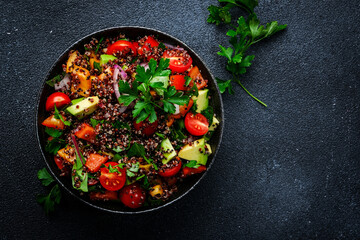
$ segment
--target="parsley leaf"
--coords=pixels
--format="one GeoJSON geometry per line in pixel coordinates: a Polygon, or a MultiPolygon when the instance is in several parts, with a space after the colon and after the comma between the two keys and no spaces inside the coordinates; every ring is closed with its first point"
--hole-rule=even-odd
{"type": "Polygon", "coordinates": [[[145,149],[143,145],[136,143],[134,143],[129,150],[127,154],[129,158],[134,157],[132,156],[141,157],[145,156],[145,149]]]}
{"type": "Polygon", "coordinates": [[[38,195],[37,198],[37,202],[40,204],[42,204],[45,210],[45,212],[48,216],[49,213],[54,211],[55,204],[59,204],[61,199],[61,192],[58,184],[55,184],[48,195],[38,195]]]}
{"type": "Polygon", "coordinates": [[[159,42],[158,48],[165,50],[166,48],[166,46],[161,42],[160,44],[159,42]]]}
{"type": "Polygon", "coordinates": [[[63,117],[59,112],[56,106],[56,104],[54,104],[54,111],[55,109],[54,113],[54,117],[57,119],[59,119],[65,124],[63,125],[69,126],[72,124],[68,121],[65,121],[63,117]]]}
{"type": "Polygon", "coordinates": [[[116,173],[121,174],[121,173],[118,168],[118,167],[122,169],[123,169],[123,168],[125,164],[126,163],[121,163],[115,166],[110,165],[108,166],[109,172],[110,173],[116,173]]]}
{"type": "Polygon", "coordinates": [[[99,62],[94,61],[93,65],[94,69],[97,69],[99,71],[97,72],[102,72],[102,70],[101,66],[99,62]]]}
{"type": "Polygon", "coordinates": [[[47,81],[46,80],[46,85],[47,83],[50,87],[54,87],[56,83],[60,82],[63,78],[65,74],[66,73],[62,73],[62,74],[57,75],[51,79],[47,81]]]}
{"type": "Polygon", "coordinates": [[[184,163],[184,167],[195,168],[197,168],[201,165],[197,164],[197,161],[195,160],[191,160],[185,164],[184,163]]]}
{"type": "MultiPolygon", "coordinates": [[[[97,54],[98,51],[100,47],[100,44],[101,44],[104,38],[103,37],[99,41],[97,45],[96,50],[95,50],[95,54],[97,54]]],[[[96,65],[94,64],[94,65],[96,65]]],[[[94,67],[95,67],[95,66],[94,67]]]]}
{"type": "Polygon", "coordinates": [[[40,169],[37,174],[38,178],[42,183],[45,186],[47,186],[51,184],[51,183],[55,181],[51,175],[49,173],[46,168],[42,168],[44,169],[40,169]]]}
{"type": "Polygon", "coordinates": [[[50,141],[48,141],[47,145],[45,147],[45,151],[54,155],[56,155],[59,150],[66,145],[66,144],[65,140],[58,138],[54,138],[50,141]]]}
{"type": "Polygon", "coordinates": [[[228,90],[229,94],[234,94],[234,92],[232,88],[232,81],[230,80],[225,81],[218,78],[216,78],[216,79],[220,92],[223,93],[227,90],[228,90]]]}
{"type": "Polygon", "coordinates": [[[139,170],[139,164],[137,161],[137,163],[130,165],[132,166],[128,169],[126,171],[128,177],[133,177],[135,176],[135,172],[136,174],[139,170]]]}
{"type": "Polygon", "coordinates": [[[146,176],[145,175],[145,174],[142,175],[137,177],[136,180],[137,181],[146,176]]]}
{"type": "Polygon", "coordinates": [[[150,184],[146,175],[144,178],[144,181],[142,185],[140,186],[146,190],[149,190],[150,188],[150,184]]]}
{"type": "Polygon", "coordinates": [[[56,138],[61,136],[62,134],[62,132],[56,129],[52,128],[50,128],[46,127],[45,130],[46,133],[52,137],[56,138]]]}
{"type": "Polygon", "coordinates": [[[233,4],[228,4],[223,7],[219,7],[215,6],[212,5],[208,7],[208,10],[210,14],[207,20],[208,23],[214,23],[217,25],[219,25],[221,23],[229,24],[231,21],[231,15],[229,11],[233,6],[233,4]]]}
{"type": "Polygon", "coordinates": [[[213,109],[211,106],[208,106],[205,110],[201,111],[201,114],[205,116],[207,119],[209,123],[209,125],[210,127],[213,121],[214,110],[213,109]]]}
{"type": "Polygon", "coordinates": [[[187,76],[183,77],[185,78],[185,86],[188,86],[190,83],[192,79],[190,78],[192,77],[187,76]]]}

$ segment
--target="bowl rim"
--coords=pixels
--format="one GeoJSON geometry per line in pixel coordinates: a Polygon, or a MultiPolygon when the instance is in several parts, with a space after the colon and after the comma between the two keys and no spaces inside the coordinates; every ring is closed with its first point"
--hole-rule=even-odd
{"type": "Polygon", "coordinates": [[[223,104],[222,97],[215,79],[208,67],[203,60],[195,51],[182,41],[175,37],[169,34],[156,29],[147,27],[132,25],[127,26],[123,25],[119,26],[105,28],[91,33],[75,41],[60,54],[50,68],[40,84],[41,84],[37,95],[35,111],[35,130],[37,145],[45,162],[47,169],[60,186],[68,192],[73,197],[86,205],[102,211],[119,214],[139,214],[154,211],[160,209],[169,205],[177,201],[182,198],[195,188],[204,177],[207,173],[213,164],[216,158],[218,152],[221,145],[223,135],[224,123],[224,109],[223,104]],[[220,131],[219,136],[219,141],[217,147],[213,153],[213,157],[207,168],[207,169],[193,185],[183,193],[177,197],[159,206],[147,209],[136,211],[120,211],[104,208],[96,205],[78,196],[68,189],[62,182],[58,177],[52,170],[48,162],[41,145],[39,133],[38,115],[39,111],[40,103],[40,99],[46,83],[49,77],[53,70],[59,62],[60,58],[70,51],[74,46],[87,38],[99,34],[117,30],[121,33],[121,30],[130,28],[134,28],[153,32],[161,34],[173,39],[192,51],[196,56],[202,63],[212,79],[216,90],[219,97],[220,106],[221,120],[218,130],[220,131]]]}

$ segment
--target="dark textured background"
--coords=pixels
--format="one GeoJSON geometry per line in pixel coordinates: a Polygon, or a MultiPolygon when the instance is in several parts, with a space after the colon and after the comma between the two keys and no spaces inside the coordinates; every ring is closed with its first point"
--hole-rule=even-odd
{"type": "Polygon", "coordinates": [[[1,123],[0,135],[2,140],[0,151],[1,180],[0,211],[0,230],[2,239],[86,239],[115,237],[121,239],[145,236],[156,239],[291,239],[307,238],[336,239],[360,238],[360,145],[359,36],[360,3],[356,0],[310,0],[288,1],[262,0],[256,11],[262,22],[276,20],[289,25],[287,30],[253,48],[252,53],[256,55],[253,65],[242,81],[251,92],[269,105],[267,109],[254,102],[236,85],[236,96],[224,95],[225,115],[225,128],[223,142],[215,163],[203,181],[183,199],[156,212],[133,216],[104,213],[82,205],[64,192],[64,198],[57,212],[52,217],[46,217],[42,209],[35,201],[35,194],[46,192],[36,177],[36,171],[45,166],[35,139],[34,128],[34,111],[38,90],[48,70],[61,53],[77,39],[103,28],[122,25],[137,25],[154,28],[168,33],[184,41],[201,56],[215,76],[223,78],[230,77],[224,68],[224,59],[216,55],[219,42],[226,45],[225,28],[206,24],[207,7],[217,1],[127,1],[103,3],[99,1],[2,1],[0,49],[1,103],[0,119],[1,123]]]}

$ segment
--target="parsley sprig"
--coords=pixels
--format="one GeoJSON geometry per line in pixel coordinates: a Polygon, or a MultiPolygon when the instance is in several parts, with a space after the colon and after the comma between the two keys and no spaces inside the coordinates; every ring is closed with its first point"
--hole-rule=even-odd
{"type": "Polygon", "coordinates": [[[54,104],[54,115],[55,119],[59,119],[65,124],[63,125],[69,126],[71,125],[70,121],[68,121],[64,120],[63,116],[62,116],[56,106],[56,104],[54,104]]]}
{"type": "Polygon", "coordinates": [[[267,108],[267,105],[258,99],[249,92],[240,81],[240,75],[245,74],[248,67],[250,67],[255,56],[253,55],[246,55],[246,51],[254,44],[262,40],[271,36],[277,32],[285,29],[288,25],[278,25],[277,20],[266,24],[266,26],[260,24],[260,22],[254,11],[255,7],[258,6],[258,0],[217,0],[220,2],[226,2],[226,6],[220,7],[211,5],[208,9],[209,11],[208,23],[214,23],[218,25],[221,23],[227,24],[231,29],[226,33],[230,38],[229,43],[233,46],[226,48],[219,44],[220,50],[217,55],[224,56],[227,60],[226,68],[232,75],[232,79],[228,80],[223,80],[216,78],[221,93],[223,93],[227,90],[229,94],[233,94],[232,82],[234,81],[240,85],[252,98],[260,103],[267,108]],[[232,25],[232,18],[230,10],[235,7],[239,7],[246,10],[249,14],[247,19],[242,16],[238,18],[236,25],[232,25]]]}
{"type": "Polygon", "coordinates": [[[128,82],[123,81],[119,81],[119,90],[122,94],[118,100],[126,106],[136,100],[133,112],[133,117],[137,119],[136,122],[138,123],[148,118],[149,122],[152,123],[157,120],[156,109],[160,109],[167,113],[175,113],[175,108],[174,104],[183,105],[188,104],[190,97],[182,92],[177,92],[174,86],[168,88],[169,82],[169,75],[171,74],[171,70],[167,69],[169,65],[169,59],[161,58],[158,64],[153,58],[149,62],[149,69],[145,70],[145,68],[137,65],[135,82],[134,80],[131,87],[128,82]],[[159,96],[158,99],[152,96],[150,92],[151,89],[156,91],[159,96]]]}
{"type": "MultiPolygon", "coordinates": [[[[47,215],[51,212],[53,212],[55,208],[55,204],[59,204],[61,199],[61,192],[59,187],[58,184],[55,184],[47,195],[37,195],[37,201],[38,203],[43,205],[45,212],[47,215]]],[[[39,170],[37,174],[38,178],[44,186],[49,186],[56,181],[53,178],[45,168],[39,170]]]]}

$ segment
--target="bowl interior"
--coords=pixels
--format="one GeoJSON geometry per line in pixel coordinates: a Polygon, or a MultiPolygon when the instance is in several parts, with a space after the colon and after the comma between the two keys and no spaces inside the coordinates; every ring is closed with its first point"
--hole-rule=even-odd
{"type": "Polygon", "coordinates": [[[137,213],[157,209],[169,204],[182,197],[197,184],[206,173],[195,175],[186,179],[179,185],[178,192],[171,197],[165,204],[155,207],[148,206],[137,209],[131,209],[124,207],[121,203],[113,202],[91,201],[85,196],[81,196],[78,191],[72,188],[70,177],[59,177],[59,171],[54,161],[52,155],[44,151],[47,139],[47,136],[41,123],[49,114],[45,111],[45,103],[48,96],[55,90],[47,85],[45,81],[52,78],[62,72],[62,64],[66,62],[69,50],[76,49],[83,53],[84,49],[84,44],[89,42],[93,37],[98,38],[115,36],[121,33],[125,34],[129,39],[137,39],[138,36],[152,35],[156,36],[162,42],[181,46],[189,52],[193,59],[193,65],[197,65],[201,71],[204,78],[209,80],[209,87],[211,94],[211,99],[210,103],[214,109],[216,116],[220,120],[220,125],[209,142],[213,150],[213,154],[209,158],[207,167],[210,168],[214,160],[221,141],[223,130],[223,107],[220,93],[213,77],[208,69],[198,55],[184,43],[177,39],[169,35],[156,30],[139,27],[117,27],[99,31],[85,37],[75,43],[61,55],[52,67],[44,80],[39,94],[36,120],[37,130],[36,130],[40,148],[44,157],[46,164],[57,181],[70,193],[78,199],[89,205],[102,210],[119,213],[137,213]]]}

